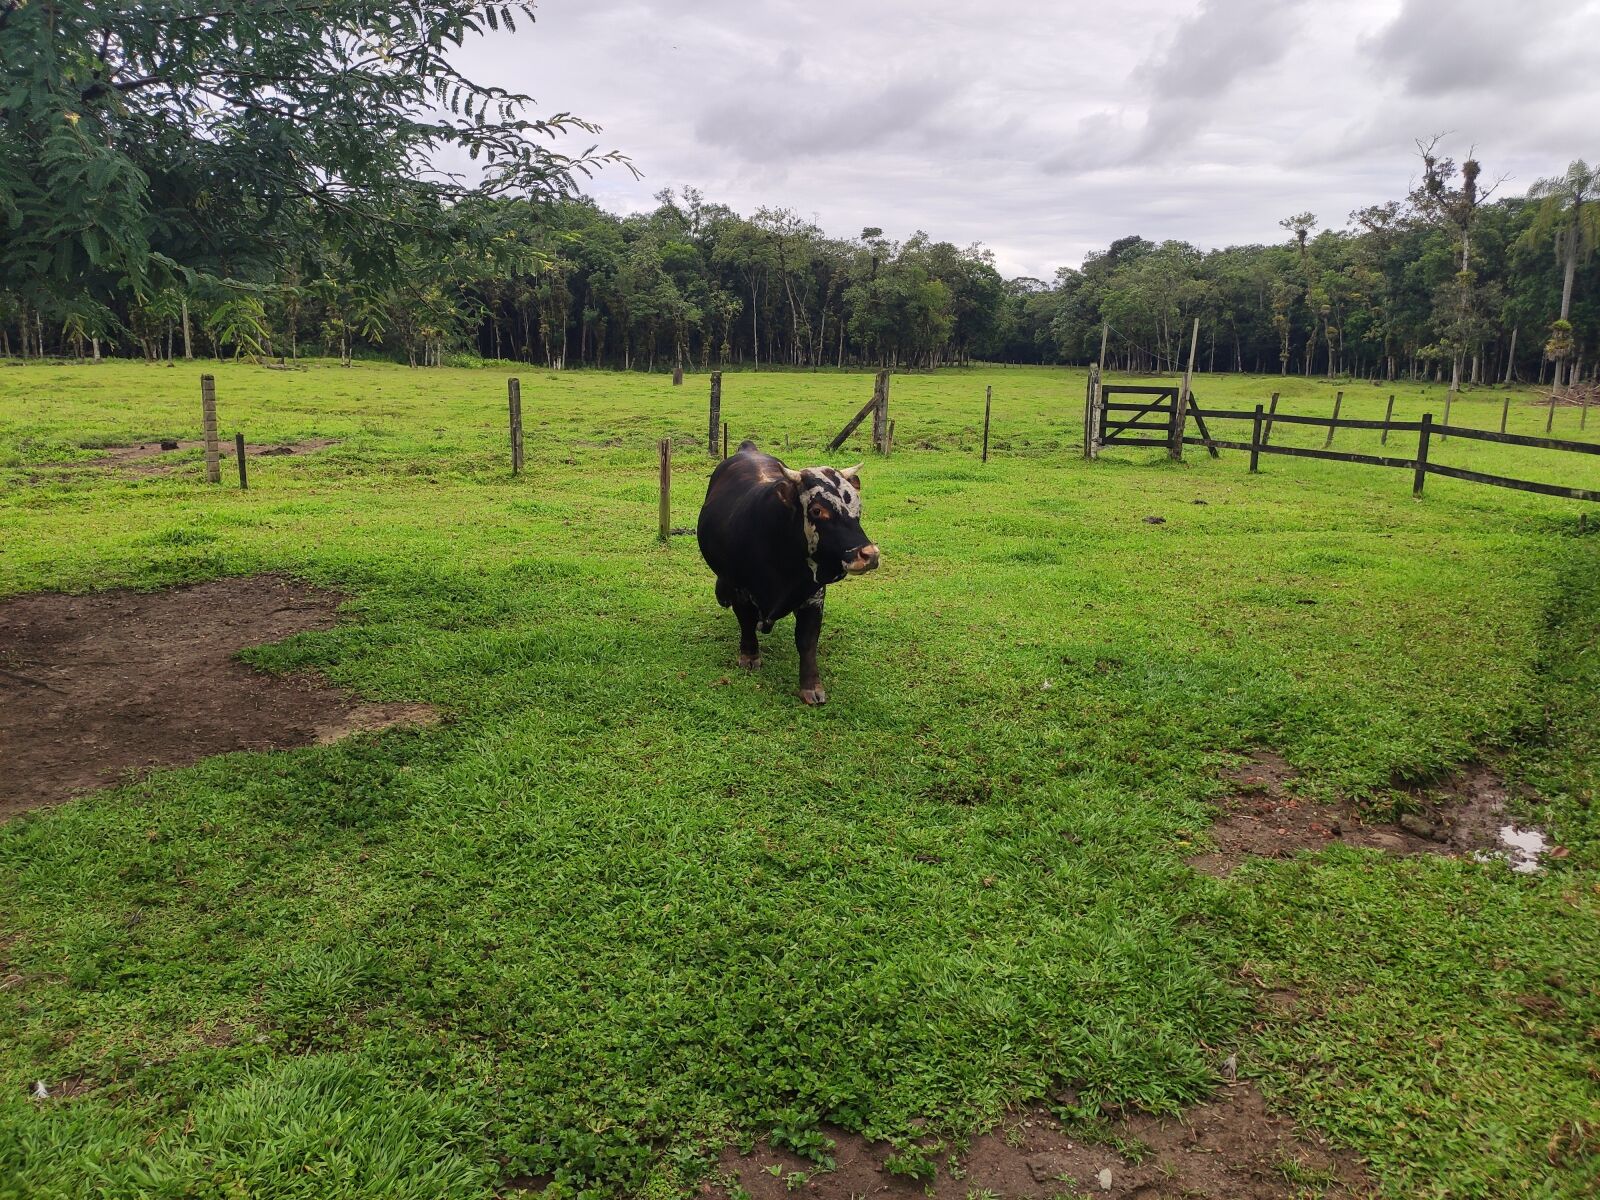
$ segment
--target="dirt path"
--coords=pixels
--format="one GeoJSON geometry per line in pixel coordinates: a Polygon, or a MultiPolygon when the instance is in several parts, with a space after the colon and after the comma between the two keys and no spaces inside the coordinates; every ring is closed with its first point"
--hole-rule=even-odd
{"type": "Polygon", "coordinates": [[[1350,1197],[1371,1195],[1373,1186],[1358,1158],[1299,1133],[1288,1118],[1272,1113],[1252,1085],[1240,1083],[1226,1086],[1215,1099],[1172,1119],[1133,1114],[1114,1121],[1110,1133],[1136,1154],[1137,1161],[1105,1142],[1087,1142],[1067,1135],[1046,1112],[1016,1115],[994,1131],[975,1138],[956,1164],[960,1177],[951,1173],[946,1154],[931,1155],[939,1169],[932,1181],[889,1170],[892,1147],[830,1128],[836,1169],[826,1171],[791,1153],[761,1143],[748,1155],[725,1151],[716,1179],[701,1189],[704,1200],[745,1194],[755,1200],[793,1200],[797,1197],[844,1200],[860,1197],[932,1197],[936,1200],[968,1200],[971,1196],[1044,1200],[1054,1197],[1107,1197],[1113,1200],[1274,1200],[1307,1196],[1350,1197]]]}
{"type": "Polygon", "coordinates": [[[425,704],[362,704],[315,675],[273,678],[234,659],[240,649],[335,625],[339,596],[273,575],[226,579],[153,593],[118,591],[82,596],[36,593],[0,603],[0,819],[116,782],[128,772],[183,765],[226,751],[292,748],[398,724],[430,723],[437,714],[425,704]]]}

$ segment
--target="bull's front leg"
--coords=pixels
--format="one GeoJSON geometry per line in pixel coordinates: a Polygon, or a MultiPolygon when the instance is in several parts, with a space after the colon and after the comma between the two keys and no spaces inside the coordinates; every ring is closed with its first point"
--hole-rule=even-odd
{"type": "Polygon", "coordinates": [[[732,606],[740,624],[741,637],[738,664],[743,670],[752,671],[760,667],[761,663],[760,647],[757,635],[758,631],[759,613],[755,606],[746,600],[739,599],[734,601],[732,606]]]}
{"type": "Polygon", "coordinates": [[[807,705],[819,705],[826,702],[827,696],[820,682],[817,653],[822,623],[825,589],[819,588],[796,612],[795,641],[799,656],[799,695],[807,705]]]}

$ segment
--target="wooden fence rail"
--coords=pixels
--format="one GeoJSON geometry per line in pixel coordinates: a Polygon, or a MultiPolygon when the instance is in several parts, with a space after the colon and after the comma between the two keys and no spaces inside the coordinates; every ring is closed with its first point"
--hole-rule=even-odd
{"type": "MultiPolygon", "coordinates": [[[[1202,436],[1182,436],[1182,444],[1206,446],[1214,455],[1219,448],[1248,452],[1251,457],[1250,471],[1256,472],[1261,454],[1276,454],[1414,471],[1414,495],[1421,497],[1427,474],[1581,501],[1600,502],[1600,490],[1542,483],[1450,466],[1428,461],[1432,437],[1453,437],[1530,448],[1600,455],[1600,444],[1485,430],[1435,422],[1430,412],[1417,421],[1369,420],[1335,416],[1323,417],[1267,411],[1258,405],[1254,410],[1205,410],[1192,403],[1189,412],[1199,423],[1202,436]],[[1407,458],[1337,451],[1326,448],[1335,429],[1383,430],[1385,443],[1390,432],[1418,433],[1417,455],[1407,458]],[[1273,423],[1327,428],[1329,436],[1322,449],[1271,444],[1267,440],[1273,423]],[[1203,424],[1205,419],[1250,421],[1250,441],[1210,437],[1203,424]]],[[[1130,437],[1123,431],[1129,428],[1156,433],[1155,427],[1134,425],[1137,415],[1120,426],[1107,445],[1163,445],[1168,439],[1160,437],[1130,437]]],[[[1106,403],[1104,409],[1142,413],[1151,409],[1146,405],[1106,403]]]]}

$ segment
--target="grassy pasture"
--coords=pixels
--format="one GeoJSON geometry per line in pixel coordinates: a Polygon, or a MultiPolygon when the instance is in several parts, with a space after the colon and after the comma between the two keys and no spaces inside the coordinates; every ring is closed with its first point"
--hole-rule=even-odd
{"type": "MultiPolygon", "coordinates": [[[[251,491],[202,485],[197,454],[170,476],[134,477],[93,468],[91,446],[199,434],[198,369],[132,365],[0,367],[0,593],[154,586],[274,569],[346,592],[349,622],[250,654],[269,671],[314,667],[369,698],[439,704],[451,723],[280,754],[231,754],[0,826],[0,1116],[0,1196],[483,1197],[510,1176],[555,1174],[561,1193],[673,1196],[691,1188],[714,1146],[766,1132],[805,1150],[821,1121],[904,1139],[927,1117],[953,1144],[1006,1109],[1076,1084],[1086,1111],[1103,1100],[1170,1111],[1213,1090],[1228,1052],[1286,1109],[1361,1153],[1392,1196],[1585,1196],[1600,1182],[1600,820],[1596,819],[1600,538],[1578,536],[1577,504],[1432,477],[1419,504],[1405,472],[1273,457],[1251,478],[1244,457],[1117,449],[1081,462],[1082,371],[997,368],[895,378],[896,454],[866,458],[864,526],[884,550],[882,570],[831,590],[820,658],[829,706],[799,705],[789,623],[773,631],[759,675],[734,668],[737,635],[690,538],[655,541],[655,439],[675,438],[674,524],[691,527],[705,481],[705,380],[522,370],[528,472],[509,477],[503,373],[318,364],[299,372],[215,366],[223,429],[259,442],[338,437],[318,454],[252,461],[251,491]],[[1396,789],[1487,755],[1545,797],[1531,812],[1570,853],[1534,878],[1491,864],[1335,850],[1210,880],[1184,866],[1205,839],[1221,768],[1258,745],[1284,754],[1309,795],[1353,797],[1383,814],[1405,799],[1396,789]],[[1254,980],[1299,993],[1292,1013],[1261,1014],[1254,980]],[[976,461],[984,389],[995,386],[993,458],[976,461]],[[81,1081],[73,1099],[33,1102],[34,1079],[81,1081]]],[[[730,431],[807,463],[871,392],[869,375],[765,373],[724,377],[730,431]]],[[[1450,440],[1436,462],[1600,488],[1600,459],[1450,440]]],[[[1318,380],[1199,377],[1203,406],[1247,408],[1280,389],[1284,411],[1327,414],[1334,388],[1318,380]]],[[[1453,421],[1497,429],[1503,393],[1493,388],[1459,400],[1453,421]]],[[[1397,388],[1396,419],[1443,413],[1443,389],[1397,388]]],[[[1380,418],[1390,388],[1346,385],[1345,414],[1380,418]]],[[[1510,429],[1540,434],[1546,415],[1517,393],[1510,429]]],[[[1275,441],[1320,446],[1323,430],[1279,425],[1275,441]]],[[[1340,432],[1335,447],[1377,453],[1378,434],[1340,432]]],[[[1555,434],[1576,435],[1577,411],[1558,411],[1555,434]]]]}

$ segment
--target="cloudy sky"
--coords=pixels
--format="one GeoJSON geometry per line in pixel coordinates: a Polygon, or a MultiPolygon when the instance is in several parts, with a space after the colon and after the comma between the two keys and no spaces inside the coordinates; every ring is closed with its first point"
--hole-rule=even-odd
{"type": "Polygon", "coordinates": [[[790,207],[838,236],[875,224],[897,238],[922,228],[937,238],[990,246],[1003,272],[1044,277],[1121,235],[1184,239],[1203,246],[1276,240],[1279,218],[1308,209],[1336,227],[1358,206],[1403,196],[1416,174],[1415,139],[1444,132],[1443,148],[1459,158],[1474,145],[1488,177],[1515,193],[1576,157],[1600,158],[1600,0],[1125,0],[1117,4],[1012,0],[1004,5],[952,0],[586,0],[543,0],[535,27],[474,42],[458,58],[470,74],[535,96],[541,112],[569,111],[605,126],[600,145],[630,154],[644,178],[611,168],[587,189],[607,209],[646,210],[658,189],[691,185],[745,213],[761,205],[790,207]]]}

